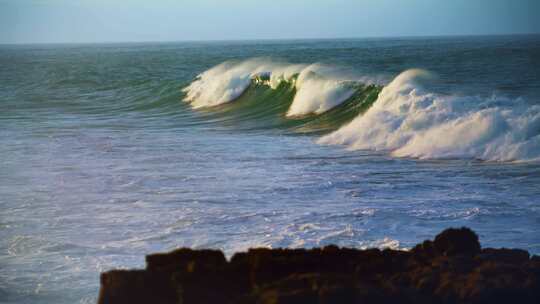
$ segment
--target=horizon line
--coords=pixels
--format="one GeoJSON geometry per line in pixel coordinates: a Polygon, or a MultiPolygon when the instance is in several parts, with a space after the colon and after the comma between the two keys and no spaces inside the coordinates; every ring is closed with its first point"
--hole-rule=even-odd
{"type": "Polygon", "coordinates": [[[301,38],[297,37],[281,38],[255,38],[211,39],[197,39],[175,40],[148,40],[132,41],[128,40],[122,41],[92,41],[70,42],[65,41],[49,42],[12,42],[6,43],[0,42],[0,46],[56,45],[81,45],[104,44],[133,44],[164,43],[202,43],[225,42],[254,42],[261,41],[265,42],[278,41],[306,41],[329,40],[351,40],[374,39],[424,38],[441,38],[464,37],[480,37],[503,36],[529,36],[540,35],[540,32],[518,32],[514,33],[501,33],[479,34],[460,34],[416,35],[397,35],[379,36],[375,35],[371,36],[364,36],[348,37],[344,36],[340,37],[305,37],[301,38]]]}

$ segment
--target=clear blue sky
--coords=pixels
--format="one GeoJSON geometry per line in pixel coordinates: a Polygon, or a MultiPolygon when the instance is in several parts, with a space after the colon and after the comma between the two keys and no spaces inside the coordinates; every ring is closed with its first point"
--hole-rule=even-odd
{"type": "Polygon", "coordinates": [[[96,42],[151,41],[256,39],[360,37],[455,35],[533,33],[540,33],[540,0],[267,0],[263,1],[233,0],[39,0],[0,0],[0,43],[96,42]]]}

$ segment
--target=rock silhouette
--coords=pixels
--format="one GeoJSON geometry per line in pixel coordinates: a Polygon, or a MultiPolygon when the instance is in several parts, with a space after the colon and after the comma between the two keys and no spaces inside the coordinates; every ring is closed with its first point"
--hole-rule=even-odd
{"type": "Polygon", "coordinates": [[[530,257],[527,251],[516,249],[481,249],[477,235],[468,228],[446,229],[432,241],[427,240],[408,251],[370,249],[360,250],[333,246],[311,249],[251,249],[247,252],[235,254],[229,262],[221,251],[180,249],[167,253],[154,254],[146,257],[147,265],[146,270],[113,270],[102,274],[98,304],[125,303],[179,303],[186,304],[225,303],[238,304],[259,303],[263,304],[316,303],[320,304],[381,303],[540,303],[540,256],[530,257]]]}

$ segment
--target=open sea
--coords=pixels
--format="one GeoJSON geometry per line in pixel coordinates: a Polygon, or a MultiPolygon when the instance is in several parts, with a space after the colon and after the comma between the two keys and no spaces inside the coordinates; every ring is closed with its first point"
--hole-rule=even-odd
{"type": "Polygon", "coordinates": [[[144,255],[181,247],[223,249],[228,256],[251,247],[311,247],[331,244],[359,248],[373,247],[406,249],[448,227],[469,226],[478,233],[483,246],[521,248],[540,255],[540,36],[518,36],[313,40],[54,45],[0,45],[0,303],[93,303],[97,300],[100,272],[116,268],[144,268],[144,255]]]}

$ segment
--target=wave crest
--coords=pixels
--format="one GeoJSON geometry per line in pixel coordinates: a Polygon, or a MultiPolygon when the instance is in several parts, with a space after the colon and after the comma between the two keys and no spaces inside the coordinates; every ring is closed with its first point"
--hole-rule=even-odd
{"type": "MultiPolygon", "coordinates": [[[[278,63],[261,59],[253,59],[240,62],[225,62],[210,69],[199,75],[196,80],[183,90],[186,94],[184,100],[190,103],[193,108],[212,107],[233,101],[241,96],[253,81],[267,85],[274,89],[283,81],[292,83],[296,91],[294,98],[286,115],[290,117],[324,113],[342,103],[352,96],[355,92],[354,83],[359,79],[353,80],[340,74],[337,68],[329,67],[319,64],[292,64],[278,63]]],[[[367,79],[362,79],[365,85],[367,79]]]]}

